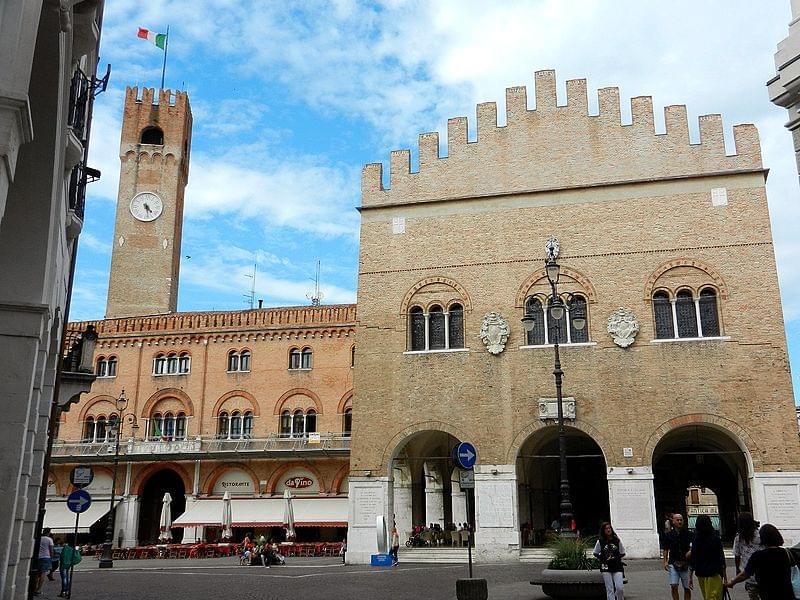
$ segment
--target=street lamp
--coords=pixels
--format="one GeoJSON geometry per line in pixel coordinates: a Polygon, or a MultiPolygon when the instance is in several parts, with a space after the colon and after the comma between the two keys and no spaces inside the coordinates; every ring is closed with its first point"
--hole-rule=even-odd
{"type": "MultiPolygon", "coordinates": [[[[561,366],[559,350],[559,322],[564,318],[566,312],[571,312],[571,326],[576,330],[583,330],[586,326],[586,314],[583,302],[574,302],[574,295],[570,293],[565,293],[566,299],[559,296],[557,287],[560,273],[560,266],[556,260],[556,253],[548,243],[548,256],[545,263],[545,270],[551,289],[551,294],[547,301],[547,307],[554,351],[554,369],[553,373],[555,380],[558,416],[558,436],[560,479],[560,522],[562,534],[571,535],[571,526],[573,518],[573,510],[570,498],[570,490],[566,457],[566,440],[564,426],[562,388],[563,372],[561,366]]],[[[524,330],[529,333],[535,328],[535,317],[527,311],[522,320],[524,330]]]]}
{"type": "Polygon", "coordinates": [[[112,481],[110,506],[106,530],[106,537],[99,563],[100,568],[113,568],[112,550],[115,522],[114,504],[115,502],[115,492],[119,458],[120,442],[123,418],[123,412],[127,406],[128,402],[123,389],[116,401],[116,406],[118,414],[114,427],[115,431],[115,446],[113,474],[112,481]]]}

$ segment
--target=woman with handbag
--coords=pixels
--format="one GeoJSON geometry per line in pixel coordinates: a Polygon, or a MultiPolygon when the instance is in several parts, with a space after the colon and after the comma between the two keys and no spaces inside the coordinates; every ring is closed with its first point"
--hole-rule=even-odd
{"type": "Polygon", "coordinates": [[[614,531],[611,523],[605,522],[601,525],[598,539],[592,552],[601,562],[600,570],[606,586],[607,600],[624,600],[623,584],[624,580],[624,564],[622,559],[625,555],[625,550],[621,541],[614,531]]]}
{"type": "Polygon", "coordinates": [[[701,515],[697,517],[695,528],[695,535],[689,555],[690,569],[698,577],[698,585],[705,600],[722,600],[724,585],[727,581],[725,557],[721,540],[715,529],[709,516],[701,515]]]}
{"type": "Polygon", "coordinates": [[[759,592],[762,600],[797,600],[793,589],[792,574],[793,569],[797,569],[798,559],[791,550],[782,547],[784,541],[778,529],[770,524],[764,524],[759,531],[760,539],[764,549],[755,552],[744,567],[744,571],[738,575],[726,585],[730,588],[754,575],[759,588],[759,592]]]}

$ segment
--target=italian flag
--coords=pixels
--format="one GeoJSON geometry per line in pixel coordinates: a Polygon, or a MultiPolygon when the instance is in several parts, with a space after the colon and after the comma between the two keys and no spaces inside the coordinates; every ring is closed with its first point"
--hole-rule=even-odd
{"type": "Polygon", "coordinates": [[[159,48],[163,50],[165,49],[167,39],[167,35],[153,32],[149,30],[142,28],[138,28],[138,37],[149,41],[159,48]]]}

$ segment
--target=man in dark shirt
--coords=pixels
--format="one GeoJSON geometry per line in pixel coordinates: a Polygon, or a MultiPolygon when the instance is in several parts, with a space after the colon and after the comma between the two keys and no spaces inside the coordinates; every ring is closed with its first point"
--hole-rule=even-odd
{"type": "Polygon", "coordinates": [[[679,584],[684,588],[684,600],[691,600],[691,591],[693,587],[692,575],[689,570],[689,564],[686,556],[691,548],[692,537],[684,524],[684,519],[682,515],[675,513],[672,520],[673,528],[665,537],[663,558],[664,568],[669,574],[669,582],[673,600],[679,600],[679,584]]]}

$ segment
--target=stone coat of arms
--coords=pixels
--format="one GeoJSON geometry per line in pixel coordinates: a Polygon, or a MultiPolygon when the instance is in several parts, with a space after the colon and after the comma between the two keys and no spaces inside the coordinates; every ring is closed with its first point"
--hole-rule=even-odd
{"type": "Polygon", "coordinates": [[[609,317],[607,329],[612,336],[615,343],[619,346],[624,348],[631,345],[640,329],[639,321],[631,310],[620,307],[609,317]]]}
{"type": "Polygon", "coordinates": [[[510,331],[507,321],[497,312],[490,312],[484,318],[480,332],[478,336],[486,346],[489,352],[496,355],[500,353],[504,350],[510,331]]]}

